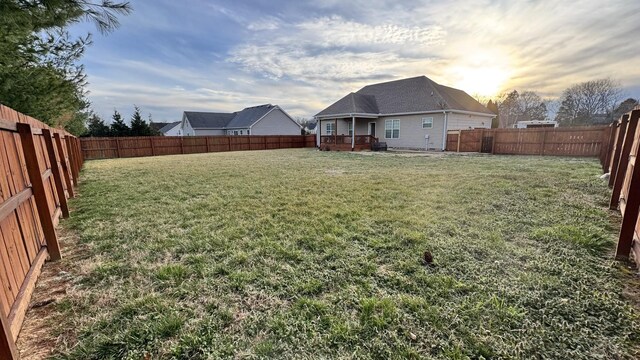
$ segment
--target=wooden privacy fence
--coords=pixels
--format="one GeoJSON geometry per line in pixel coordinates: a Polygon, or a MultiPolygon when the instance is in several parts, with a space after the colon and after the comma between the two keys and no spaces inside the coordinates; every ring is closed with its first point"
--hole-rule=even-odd
{"type": "Polygon", "coordinates": [[[78,139],[64,131],[52,128],[32,118],[0,105],[0,359],[17,360],[19,356],[15,346],[35,284],[45,259],[56,260],[61,258],[55,227],[60,218],[70,216],[66,198],[74,197],[74,187],[77,183],[79,170],[83,162],[78,139]]]}
{"type": "Polygon", "coordinates": [[[496,154],[543,155],[576,156],[598,157],[602,159],[606,154],[611,135],[611,128],[607,126],[599,126],[595,127],[547,128],[517,129],[480,129],[448,131],[446,150],[460,152],[480,152],[496,154]]]}
{"type": "Polygon", "coordinates": [[[118,158],[184,154],[231,151],[260,150],[293,148],[316,147],[315,135],[248,135],[246,136],[204,136],[182,137],[163,136],[141,137],[117,137],[113,138],[107,137],[103,138],[95,137],[80,139],[82,153],[85,159],[95,159],[118,158]]]}
{"type": "Polygon", "coordinates": [[[636,263],[640,266],[640,221],[639,217],[640,201],[640,166],[636,166],[637,159],[640,152],[640,129],[638,129],[640,122],[640,107],[636,107],[636,109],[624,115],[617,121],[611,125],[612,133],[609,152],[605,159],[604,172],[610,172],[609,185],[613,189],[609,207],[614,210],[619,209],[622,215],[622,221],[616,253],[617,259],[628,259],[632,251],[636,263]]]}

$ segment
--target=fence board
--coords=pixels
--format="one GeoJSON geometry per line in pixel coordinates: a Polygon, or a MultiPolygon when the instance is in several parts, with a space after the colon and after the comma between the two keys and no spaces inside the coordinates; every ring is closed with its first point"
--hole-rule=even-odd
{"type": "Polygon", "coordinates": [[[45,124],[4,106],[0,105],[0,321],[0,359],[17,359],[15,348],[15,340],[19,334],[32,292],[42,264],[50,252],[52,261],[58,258],[59,251],[54,226],[65,209],[67,196],[73,194],[73,185],[71,178],[77,184],[77,173],[82,165],[77,139],[66,132],[50,128],[45,124]]]}
{"type": "Polygon", "coordinates": [[[294,135],[290,136],[284,135],[242,135],[238,136],[204,136],[182,137],[131,137],[109,138],[80,138],[81,152],[85,159],[99,159],[137,157],[215,152],[261,150],[293,148],[316,147],[316,135],[294,135]]]}
{"type": "Polygon", "coordinates": [[[491,149],[492,154],[533,155],[578,156],[601,157],[605,148],[609,145],[610,127],[575,127],[573,128],[544,128],[522,129],[479,129],[448,131],[446,151],[469,152],[479,152],[485,149],[491,149]],[[483,142],[492,142],[484,145],[483,142]]]}

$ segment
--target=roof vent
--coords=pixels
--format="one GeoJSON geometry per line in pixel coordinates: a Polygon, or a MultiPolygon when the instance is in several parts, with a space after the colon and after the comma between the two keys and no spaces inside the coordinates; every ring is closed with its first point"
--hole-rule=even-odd
{"type": "Polygon", "coordinates": [[[434,96],[434,92],[432,90],[431,95],[432,96],[434,96]]]}

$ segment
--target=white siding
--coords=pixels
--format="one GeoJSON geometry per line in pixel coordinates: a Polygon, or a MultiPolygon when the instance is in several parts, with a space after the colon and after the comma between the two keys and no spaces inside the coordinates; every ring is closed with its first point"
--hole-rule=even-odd
{"type": "Polygon", "coordinates": [[[181,136],[182,134],[182,130],[181,125],[183,124],[178,124],[172,128],[168,131],[164,133],[164,136],[181,136]]]}
{"type": "Polygon", "coordinates": [[[195,131],[195,135],[198,136],[217,135],[226,135],[225,131],[221,129],[196,129],[195,131]]]}
{"type": "Polygon", "coordinates": [[[389,147],[397,148],[418,149],[425,149],[427,146],[425,135],[429,135],[428,149],[442,149],[443,132],[444,124],[444,118],[443,114],[424,114],[422,115],[392,116],[387,116],[379,118],[376,122],[376,135],[380,142],[386,142],[389,147]],[[385,119],[396,119],[400,120],[400,125],[399,138],[385,138],[385,119]],[[433,117],[433,127],[425,129],[422,128],[422,117],[433,117]]]}
{"type": "Polygon", "coordinates": [[[448,113],[448,123],[447,130],[461,130],[473,128],[491,128],[491,117],[485,116],[472,115],[457,113],[448,113]]]}
{"type": "Polygon", "coordinates": [[[183,115],[183,117],[181,125],[181,129],[183,136],[193,136],[195,135],[195,131],[194,130],[191,126],[185,115],[183,115]]]}
{"type": "Polygon", "coordinates": [[[286,115],[283,111],[276,107],[260,120],[252,125],[251,130],[251,135],[301,135],[301,127],[293,120],[286,115]]]}

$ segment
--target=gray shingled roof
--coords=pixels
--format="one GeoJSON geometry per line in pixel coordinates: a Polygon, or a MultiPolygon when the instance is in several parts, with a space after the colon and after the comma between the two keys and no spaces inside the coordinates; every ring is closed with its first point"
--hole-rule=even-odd
{"type": "Polygon", "coordinates": [[[178,122],[166,123],[166,125],[159,129],[157,130],[160,132],[164,134],[173,128],[181,123],[179,120],[178,122]]]}
{"type": "Polygon", "coordinates": [[[195,129],[201,128],[214,129],[221,129],[225,128],[228,123],[234,118],[237,113],[226,113],[204,112],[199,112],[185,111],[184,113],[192,127],[195,129]]]}
{"type": "Polygon", "coordinates": [[[489,110],[463,91],[438,84],[425,76],[411,78],[375,84],[366,86],[355,93],[351,93],[325,109],[315,116],[321,116],[356,113],[378,115],[443,110],[456,110],[477,112],[493,115],[489,110]]]}
{"type": "Polygon", "coordinates": [[[274,108],[274,106],[270,104],[260,105],[261,106],[249,107],[244,109],[236,114],[236,115],[226,126],[226,128],[246,128],[250,126],[261,118],[274,108]]]}
{"type": "Polygon", "coordinates": [[[328,107],[319,114],[317,115],[326,114],[347,114],[351,113],[366,114],[378,114],[379,110],[377,105],[375,96],[356,93],[352,92],[328,107]]]}
{"type": "Polygon", "coordinates": [[[169,124],[171,123],[165,122],[151,122],[149,125],[151,128],[158,131],[169,124]]]}

